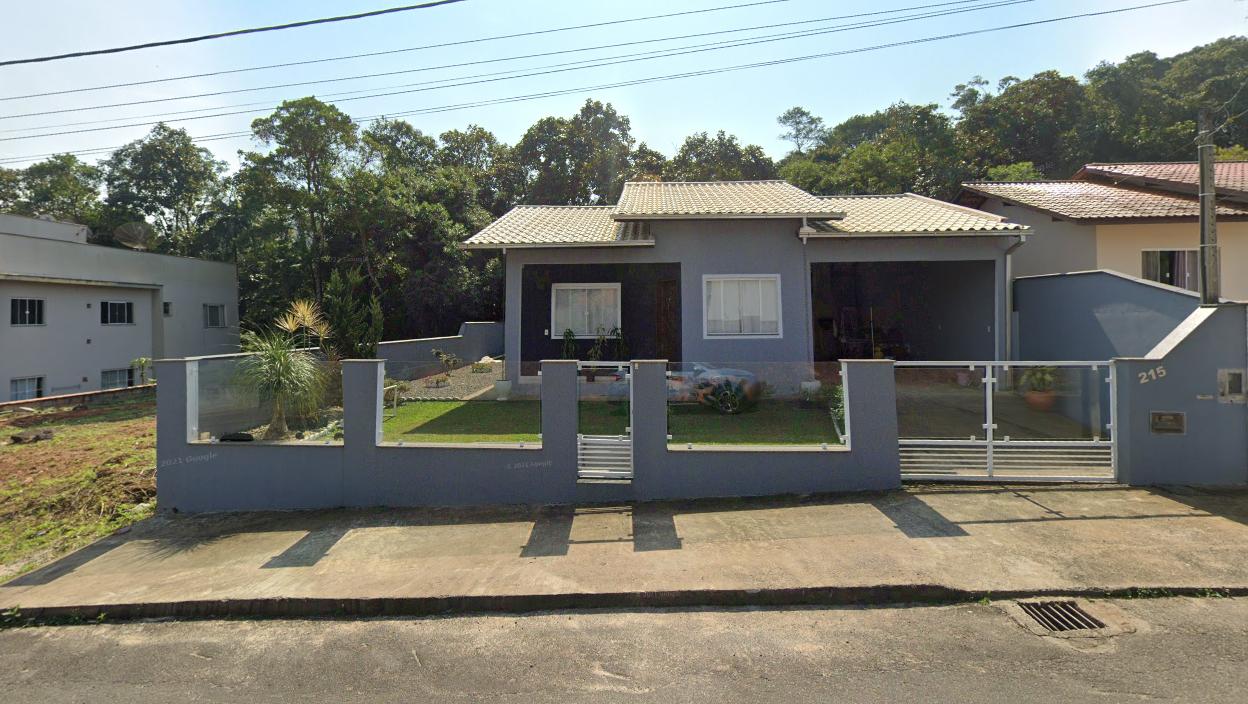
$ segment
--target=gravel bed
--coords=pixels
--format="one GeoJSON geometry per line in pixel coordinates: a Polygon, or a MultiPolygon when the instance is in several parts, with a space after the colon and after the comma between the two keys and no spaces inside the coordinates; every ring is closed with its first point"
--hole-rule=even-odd
{"type": "Polygon", "coordinates": [[[433,374],[425,377],[401,382],[405,385],[400,394],[401,398],[411,400],[462,400],[473,397],[482,392],[490,393],[496,381],[502,379],[503,365],[501,361],[492,362],[490,372],[473,373],[469,364],[451,372],[449,382],[436,386],[431,386],[427,384],[440,374],[433,374]]]}

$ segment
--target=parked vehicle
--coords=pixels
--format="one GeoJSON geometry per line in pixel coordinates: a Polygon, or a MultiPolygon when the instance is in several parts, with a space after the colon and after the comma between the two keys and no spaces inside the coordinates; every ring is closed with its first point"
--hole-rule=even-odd
{"type": "MultiPolygon", "coordinates": [[[[711,407],[723,413],[732,414],[740,412],[756,402],[761,395],[762,387],[755,374],[746,370],[719,367],[702,363],[679,364],[667,377],[667,394],[669,403],[697,403],[711,407]]],[[[621,372],[614,372],[610,375],[613,379],[607,391],[607,397],[622,400],[628,397],[628,383],[621,372]]]]}

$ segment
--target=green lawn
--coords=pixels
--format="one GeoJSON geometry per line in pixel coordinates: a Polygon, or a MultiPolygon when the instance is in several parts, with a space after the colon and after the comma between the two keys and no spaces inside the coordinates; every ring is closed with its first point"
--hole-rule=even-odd
{"type": "MultiPolygon", "coordinates": [[[[433,443],[490,443],[537,442],[540,429],[540,401],[412,401],[400,406],[395,417],[384,421],[384,440],[388,442],[433,443]]],[[[669,430],[675,443],[720,444],[773,444],[777,445],[835,443],[839,441],[826,410],[804,409],[785,402],[765,401],[742,414],[729,416],[698,405],[673,405],[669,407],[669,430]]],[[[622,434],[629,423],[627,404],[583,401],[579,406],[579,431],[588,434],[622,434]]]]}
{"type": "Polygon", "coordinates": [[[769,400],[762,400],[754,407],[736,415],[724,415],[706,406],[691,404],[669,405],[669,433],[674,444],[818,445],[823,443],[838,444],[840,440],[826,408],[803,408],[792,402],[769,400]]]}

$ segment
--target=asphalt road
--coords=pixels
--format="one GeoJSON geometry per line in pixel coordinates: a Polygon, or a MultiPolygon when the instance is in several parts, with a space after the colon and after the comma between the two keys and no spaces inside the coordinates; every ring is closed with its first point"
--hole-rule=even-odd
{"type": "Polygon", "coordinates": [[[1138,701],[1243,702],[1248,683],[1248,599],[1173,599],[1098,602],[1094,607],[1118,613],[1128,632],[1114,637],[1064,640],[1032,634],[996,604],[901,608],[607,612],[355,621],[225,621],[145,623],[34,628],[0,632],[0,699],[6,702],[346,702],[488,701],[493,702],[838,702],[1133,702],[1138,701]]]}

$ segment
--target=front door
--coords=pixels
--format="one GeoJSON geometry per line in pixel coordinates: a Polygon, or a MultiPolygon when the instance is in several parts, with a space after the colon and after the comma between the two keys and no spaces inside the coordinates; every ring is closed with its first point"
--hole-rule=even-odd
{"type": "Polygon", "coordinates": [[[657,285],[656,318],[656,348],[657,358],[675,362],[681,360],[680,327],[680,296],[678,280],[660,280],[657,285]]]}

